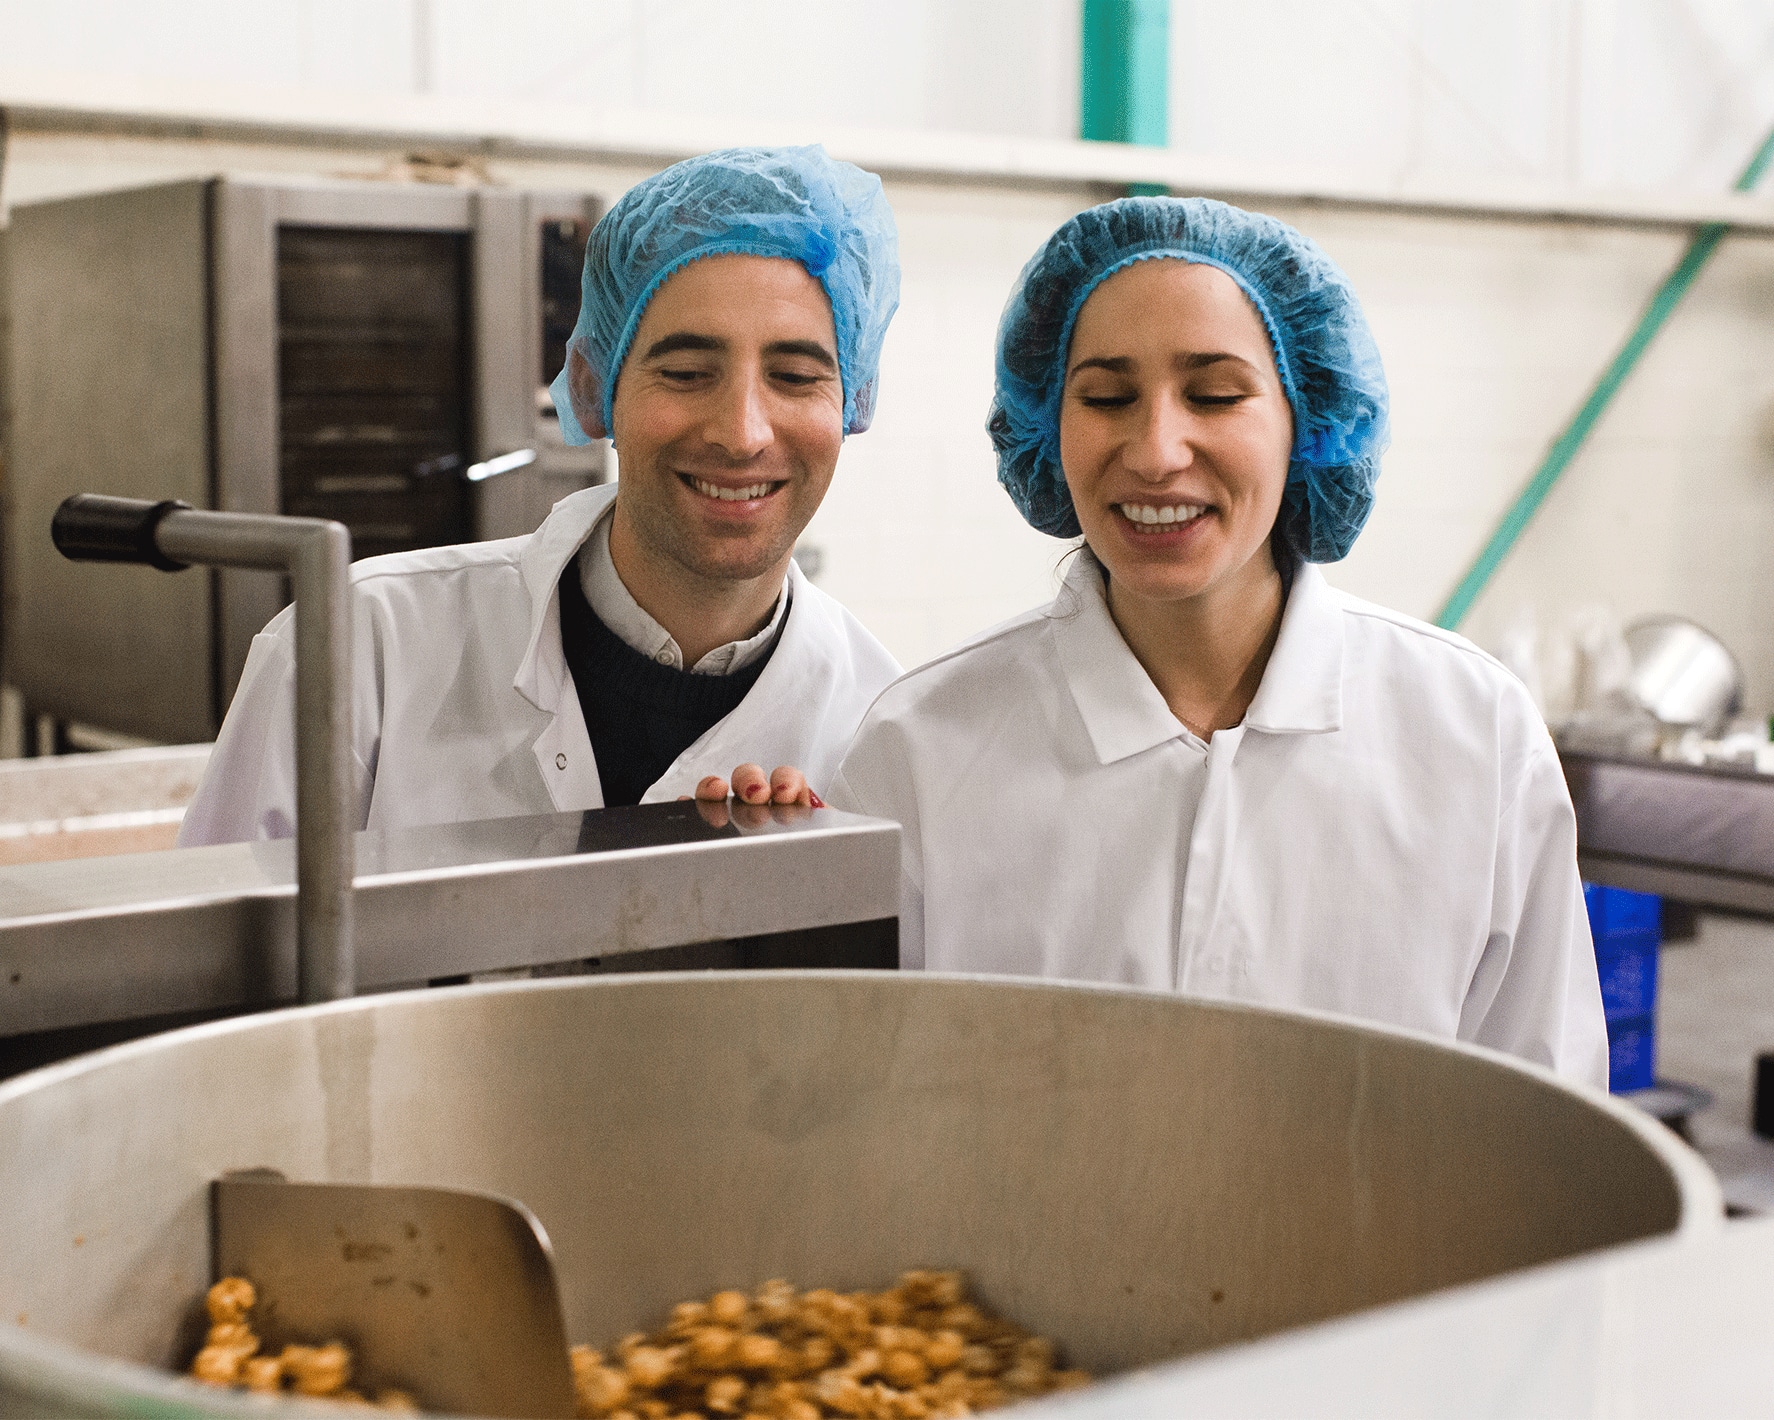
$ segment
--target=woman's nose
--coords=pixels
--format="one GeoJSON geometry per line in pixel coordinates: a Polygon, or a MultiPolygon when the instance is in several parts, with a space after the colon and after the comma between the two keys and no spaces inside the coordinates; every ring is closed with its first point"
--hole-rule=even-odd
{"type": "Polygon", "coordinates": [[[1192,463],[1194,455],[1192,444],[1193,415],[1173,397],[1163,396],[1145,402],[1143,419],[1122,449],[1122,462],[1129,472],[1144,480],[1160,482],[1192,463]]]}
{"type": "Polygon", "coordinates": [[[774,432],[765,401],[762,375],[740,374],[727,381],[705,427],[705,437],[734,460],[754,458],[773,442],[774,432]]]}

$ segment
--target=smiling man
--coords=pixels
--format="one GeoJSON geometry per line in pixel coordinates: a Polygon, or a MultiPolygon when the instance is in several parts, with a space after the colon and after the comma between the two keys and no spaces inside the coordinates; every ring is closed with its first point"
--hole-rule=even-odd
{"type": "MultiPolygon", "coordinates": [[[[899,671],[891,657],[840,605],[810,585],[791,560],[794,544],[827,493],[844,437],[869,427],[882,342],[898,298],[895,226],[877,179],[812,148],[728,150],[676,165],[630,189],[596,227],[587,248],[580,318],[553,395],[567,442],[613,438],[619,482],[569,496],[530,537],[371,558],[355,565],[354,745],[362,826],[398,827],[729,793],[753,803],[807,801],[832,772],[869,702],[899,671]]],[[[287,609],[257,637],[206,776],[180,833],[184,845],[286,836],[294,831],[294,620],[287,609]]]]}

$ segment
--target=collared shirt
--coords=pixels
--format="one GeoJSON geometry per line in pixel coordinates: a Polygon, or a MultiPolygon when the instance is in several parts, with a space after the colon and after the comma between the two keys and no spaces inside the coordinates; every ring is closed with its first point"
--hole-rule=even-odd
{"type": "MultiPolygon", "coordinates": [[[[610,551],[610,515],[599,520],[578,558],[580,584],[587,602],[600,620],[625,643],[662,666],[684,670],[682,649],[668,631],[640,606],[617,572],[610,551]]],[[[721,645],[707,652],[690,670],[692,674],[726,676],[750,666],[767,653],[786,614],[789,599],[786,581],[767,624],[753,636],[721,645]]]]}
{"type": "Polygon", "coordinates": [[[901,963],[907,967],[1103,981],[1281,1006],[1315,1008],[1493,1046],[1598,1084],[1606,1081],[1606,1028],[1575,858],[1575,821],[1552,741],[1525,690],[1498,663],[1457,636],[1335,592],[1312,565],[1298,569],[1264,678],[1241,724],[1202,741],[1181,725],[1114,625],[1097,567],[1079,557],[1058,599],[899,679],[871,708],[826,797],[835,805],[902,823],[901,963]]]}

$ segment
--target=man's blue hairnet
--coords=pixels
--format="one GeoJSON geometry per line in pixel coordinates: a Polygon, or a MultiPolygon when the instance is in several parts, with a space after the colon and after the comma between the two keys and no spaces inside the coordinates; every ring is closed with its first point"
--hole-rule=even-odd
{"type": "Polygon", "coordinates": [[[898,302],[899,277],[895,223],[878,178],[813,147],[728,149],[680,162],[630,188],[595,226],[587,246],[579,317],[568,347],[586,362],[575,382],[571,357],[551,387],[565,442],[581,445],[611,432],[616,381],[647,304],[670,275],[693,260],[727,253],[794,259],[819,281],[831,303],[843,391],[845,433],[862,433],[873,419],[881,344],[898,302]]]}
{"type": "Polygon", "coordinates": [[[1263,320],[1296,428],[1293,451],[1276,528],[1284,543],[1305,561],[1328,562],[1345,557],[1369,514],[1381,455],[1388,442],[1388,394],[1380,357],[1350,282],[1314,242],[1275,219],[1202,198],[1132,197],[1090,208],[1062,226],[1025,266],[1000,322],[994,400],[987,426],[998,453],[999,479],[1031,526],[1058,537],[1077,536],[1081,530],[1060,465],[1059,423],[1065,372],[1075,320],[1086,299],[1102,280],[1137,260],[1168,257],[1215,266],[1236,280],[1263,320]]]}

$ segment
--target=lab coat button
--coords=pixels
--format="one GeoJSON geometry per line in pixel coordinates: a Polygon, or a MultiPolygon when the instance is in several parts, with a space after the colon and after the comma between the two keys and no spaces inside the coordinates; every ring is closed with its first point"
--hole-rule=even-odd
{"type": "Polygon", "coordinates": [[[567,756],[563,753],[558,753],[555,759],[557,770],[564,770],[567,766],[567,756]]]}
{"type": "Polygon", "coordinates": [[[671,652],[667,649],[662,649],[656,653],[655,658],[656,662],[662,665],[670,665],[673,659],[671,652]]]}

